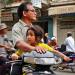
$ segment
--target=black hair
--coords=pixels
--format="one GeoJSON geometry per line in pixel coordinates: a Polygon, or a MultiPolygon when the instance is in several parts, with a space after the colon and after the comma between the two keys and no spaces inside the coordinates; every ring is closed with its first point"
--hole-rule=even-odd
{"type": "Polygon", "coordinates": [[[27,31],[26,35],[27,37],[28,33],[29,30],[33,30],[36,38],[37,42],[41,42],[41,40],[44,36],[44,30],[40,27],[41,26],[35,25],[34,26],[29,28],[27,31]]]}
{"type": "Polygon", "coordinates": [[[30,4],[31,5],[33,4],[30,2],[25,2],[23,3],[19,6],[17,11],[18,15],[18,18],[21,19],[23,15],[23,11],[28,11],[27,6],[28,5],[30,4]]]}
{"type": "Polygon", "coordinates": [[[69,32],[67,33],[67,37],[72,36],[72,34],[73,33],[69,32]]]}

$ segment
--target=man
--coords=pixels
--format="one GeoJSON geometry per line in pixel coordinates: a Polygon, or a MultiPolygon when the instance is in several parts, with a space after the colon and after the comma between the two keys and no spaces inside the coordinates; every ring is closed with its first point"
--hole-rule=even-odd
{"type": "Polygon", "coordinates": [[[11,49],[11,47],[7,41],[5,40],[8,39],[7,36],[7,30],[8,32],[7,27],[5,23],[1,23],[0,26],[0,75],[5,75],[6,73],[6,71],[7,67],[11,67],[9,65],[5,65],[5,62],[8,61],[7,56],[7,54],[8,56],[7,51],[11,49]]]}
{"type": "Polygon", "coordinates": [[[66,47],[66,51],[69,52],[75,52],[75,47],[74,38],[72,37],[72,33],[70,32],[67,33],[67,39],[66,37],[64,44],[65,42],[66,47]]]}
{"type": "Polygon", "coordinates": [[[44,52],[46,51],[42,48],[40,47],[33,47],[28,44],[24,41],[27,41],[24,39],[26,36],[26,34],[25,34],[27,30],[31,25],[32,27],[32,22],[35,21],[36,21],[36,13],[34,8],[32,4],[33,3],[27,2],[26,3],[22,3],[19,7],[18,10],[19,22],[18,22],[13,26],[12,31],[13,40],[14,46],[25,51],[26,52],[27,50],[27,53],[29,49],[31,51],[32,50],[36,50],[36,51],[41,53],[44,52]]]}
{"type": "MultiPolygon", "coordinates": [[[[36,16],[37,16],[36,12],[33,6],[32,3],[28,2],[23,3],[18,7],[18,17],[19,17],[19,21],[14,25],[12,29],[13,44],[14,43],[15,48],[17,48],[25,51],[25,52],[29,52],[33,50],[36,50],[37,52],[39,52],[39,53],[45,53],[46,51],[44,50],[44,48],[36,46],[36,47],[31,46],[25,42],[26,40],[25,38],[26,38],[26,32],[29,27],[34,26],[32,24],[33,21],[36,21],[36,16]]],[[[17,72],[14,72],[13,74],[10,75],[21,75],[21,66],[20,67],[18,66],[18,68],[17,67],[15,67],[15,70],[16,70],[16,68],[17,68],[17,72]],[[17,73],[17,74],[14,73],[17,73]],[[18,72],[18,73],[17,72],[18,72]],[[19,72],[20,72],[20,73],[19,72]]],[[[13,69],[14,70],[14,69],[13,69]]]]}

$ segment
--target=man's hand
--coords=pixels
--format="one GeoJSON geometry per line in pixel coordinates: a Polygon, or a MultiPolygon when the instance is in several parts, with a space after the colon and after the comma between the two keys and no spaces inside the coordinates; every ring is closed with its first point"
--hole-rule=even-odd
{"type": "Polygon", "coordinates": [[[35,51],[42,54],[42,53],[46,53],[47,50],[42,47],[38,46],[36,46],[35,49],[35,51]]]}
{"type": "Polygon", "coordinates": [[[11,49],[11,47],[7,45],[4,45],[4,48],[7,50],[11,49]]]}

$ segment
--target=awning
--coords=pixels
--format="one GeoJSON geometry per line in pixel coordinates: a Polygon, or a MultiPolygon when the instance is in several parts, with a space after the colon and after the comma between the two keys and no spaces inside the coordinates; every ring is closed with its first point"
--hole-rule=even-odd
{"type": "Polygon", "coordinates": [[[67,6],[62,6],[52,7],[48,9],[48,15],[57,15],[70,13],[75,13],[75,5],[65,5],[67,6]]]}

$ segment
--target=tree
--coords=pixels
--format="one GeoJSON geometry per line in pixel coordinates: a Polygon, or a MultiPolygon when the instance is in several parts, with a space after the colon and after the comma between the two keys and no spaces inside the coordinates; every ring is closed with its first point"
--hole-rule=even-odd
{"type": "Polygon", "coordinates": [[[8,4],[13,2],[13,0],[2,0],[0,1],[4,4],[8,4]]]}

